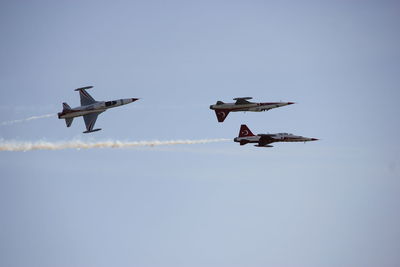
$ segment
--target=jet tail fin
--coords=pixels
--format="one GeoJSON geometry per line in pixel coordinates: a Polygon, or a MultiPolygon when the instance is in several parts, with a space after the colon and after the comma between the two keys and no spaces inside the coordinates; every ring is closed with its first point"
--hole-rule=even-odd
{"type": "Polygon", "coordinates": [[[215,111],[217,118],[218,122],[223,122],[228,115],[229,114],[229,110],[225,110],[226,109],[222,110],[215,110],[215,111]]]}
{"type": "Polygon", "coordinates": [[[240,137],[255,136],[254,135],[251,131],[247,126],[247,125],[242,124],[240,128],[239,134],[239,138],[240,137]]]}
{"type": "Polygon", "coordinates": [[[65,118],[66,126],[69,127],[70,127],[73,121],[73,118],[65,118]]]}

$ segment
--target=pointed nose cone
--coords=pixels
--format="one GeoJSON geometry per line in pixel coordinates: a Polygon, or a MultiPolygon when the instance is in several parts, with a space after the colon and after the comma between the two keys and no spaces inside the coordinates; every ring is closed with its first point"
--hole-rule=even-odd
{"type": "Polygon", "coordinates": [[[125,105],[136,101],[140,99],[138,98],[128,98],[120,100],[122,101],[121,105],[125,105]]]}
{"type": "Polygon", "coordinates": [[[287,105],[291,105],[296,103],[295,102],[287,102],[287,105]]]}
{"type": "Polygon", "coordinates": [[[315,138],[311,138],[311,141],[318,141],[320,139],[315,138]]]}

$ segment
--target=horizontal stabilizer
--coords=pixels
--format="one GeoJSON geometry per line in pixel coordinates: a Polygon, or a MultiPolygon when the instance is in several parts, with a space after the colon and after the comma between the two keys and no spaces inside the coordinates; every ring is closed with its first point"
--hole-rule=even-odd
{"type": "Polygon", "coordinates": [[[63,110],[71,110],[71,108],[68,104],[64,102],[63,104],[62,102],[63,108],[63,110]]]}
{"type": "Polygon", "coordinates": [[[66,126],[69,127],[70,127],[73,121],[73,118],[65,118],[66,126]]]}
{"type": "Polygon", "coordinates": [[[240,143],[241,147],[243,145],[245,145],[250,142],[246,140],[241,140],[240,143]]]}
{"type": "Polygon", "coordinates": [[[99,131],[102,129],[100,128],[97,129],[89,130],[82,132],[85,133],[90,133],[94,132],[99,131]]]}

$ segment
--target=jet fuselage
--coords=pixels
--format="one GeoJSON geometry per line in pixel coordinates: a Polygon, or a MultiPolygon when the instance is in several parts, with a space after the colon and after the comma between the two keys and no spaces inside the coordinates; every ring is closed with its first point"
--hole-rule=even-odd
{"type": "Polygon", "coordinates": [[[294,104],[293,102],[267,102],[263,103],[253,103],[243,104],[227,103],[215,104],[210,106],[210,109],[215,110],[226,110],[230,112],[243,111],[257,112],[266,111],[275,108],[282,107],[287,105],[294,104]]]}
{"type": "Polygon", "coordinates": [[[269,144],[276,142],[300,142],[315,141],[319,139],[299,136],[287,133],[264,134],[260,134],[254,135],[248,127],[243,123],[240,128],[238,137],[234,138],[234,142],[238,142],[241,145],[245,145],[248,143],[256,143],[258,147],[273,147],[269,144]]]}
{"type": "Polygon", "coordinates": [[[135,98],[128,98],[126,99],[122,99],[110,101],[98,101],[92,104],[77,107],[67,110],[62,110],[64,111],[58,113],[58,118],[61,119],[69,118],[73,118],[86,115],[93,113],[100,113],[105,111],[108,109],[131,103],[139,99],[135,98]]]}
{"type": "Polygon", "coordinates": [[[261,138],[264,136],[266,136],[270,139],[269,143],[278,142],[303,142],[314,141],[319,140],[315,138],[311,138],[300,136],[295,135],[287,133],[277,133],[275,134],[260,134],[252,136],[238,137],[234,138],[234,142],[238,142],[242,145],[249,143],[259,143],[261,138]]]}
{"type": "Polygon", "coordinates": [[[233,99],[237,101],[234,103],[225,103],[221,101],[217,101],[215,105],[210,105],[210,109],[215,111],[218,122],[223,122],[226,118],[230,112],[240,112],[240,111],[244,112],[248,111],[253,112],[257,112],[266,111],[271,109],[280,107],[288,105],[294,104],[294,102],[264,102],[258,103],[247,101],[253,97],[239,97],[233,99]]]}

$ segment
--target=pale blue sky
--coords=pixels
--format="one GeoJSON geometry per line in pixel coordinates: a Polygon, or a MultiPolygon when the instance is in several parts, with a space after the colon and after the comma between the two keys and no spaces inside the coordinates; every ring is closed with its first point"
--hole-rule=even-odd
{"type": "Polygon", "coordinates": [[[103,113],[95,125],[103,131],[83,136],[83,119],[75,119],[71,129],[55,117],[0,127],[0,136],[3,140],[62,141],[78,138],[84,140],[157,140],[231,138],[237,136],[240,124],[246,123],[253,132],[285,132],[319,138],[320,142],[277,144],[272,149],[259,149],[249,145],[241,147],[233,142],[199,145],[133,149],[101,149],[0,153],[0,266],[329,266],[398,266],[400,262],[400,148],[399,143],[400,4],[396,1],[50,1],[1,1],[0,6],[0,122],[61,111],[62,101],[76,107],[80,102],[74,88],[89,85],[96,86],[90,92],[98,101],[140,96],[141,101],[103,113]],[[298,104],[262,113],[233,113],[220,125],[208,106],[219,100],[228,101],[237,96],[251,96],[260,101],[294,101],[298,104]]]}

